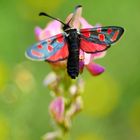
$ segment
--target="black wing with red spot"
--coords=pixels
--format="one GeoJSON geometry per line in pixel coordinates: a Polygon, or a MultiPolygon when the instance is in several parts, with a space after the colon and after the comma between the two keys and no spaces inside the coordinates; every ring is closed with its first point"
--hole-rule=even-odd
{"type": "Polygon", "coordinates": [[[114,43],[119,40],[122,35],[124,31],[125,30],[121,27],[115,26],[109,26],[105,27],[101,27],[93,28],[81,29],[80,32],[80,37],[81,41],[80,43],[80,47],[83,51],[91,53],[95,53],[104,51],[110,47],[110,45],[114,43]]]}

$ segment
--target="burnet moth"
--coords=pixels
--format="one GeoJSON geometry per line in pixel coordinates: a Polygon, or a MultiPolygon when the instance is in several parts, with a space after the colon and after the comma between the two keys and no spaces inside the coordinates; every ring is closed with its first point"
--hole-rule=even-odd
{"type": "MultiPolygon", "coordinates": [[[[75,15],[75,12],[72,17],[67,24],[66,24],[60,20],[49,15],[46,13],[42,12],[38,15],[42,16],[46,16],[50,18],[58,21],[62,23],[64,32],[51,37],[39,42],[27,49],[26,54],[27,57],[33,60],[39,60],[44,61],[55,62],[53,63],[67,59],[67,72],[69,76],[73,79],[75,79],[79,74],[79,55],[80,49],[85,52],[88,53],[97,53],[102,52],[108,49],[111,45],[119,40],[125,30],[121,27],[117,26],[107,26],[103,27],[87,28],[78,30],[78,29],[71,27],[70,23],[73,19],[75,15]]],[[[76,6],[75,11],[80,9],[83,6],[80,5],[76,6]]]]}

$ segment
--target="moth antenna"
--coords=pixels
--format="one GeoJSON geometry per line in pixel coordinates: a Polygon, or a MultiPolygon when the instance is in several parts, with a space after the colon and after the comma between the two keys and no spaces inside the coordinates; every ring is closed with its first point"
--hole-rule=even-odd
{"type": "Polygon", "coordinates": [[[72,19],[72,17],[68,22],[67,24],[69,25],[72,19]]]}
{"type": "Polygon", "coordinates": [[[42,12],[41,13],[40,11],[39,16],[46,16],[50,18],[58,21],[64,25],[66,26],[66,24],[60,20],[51,16],[46,13],[42,12]]]}

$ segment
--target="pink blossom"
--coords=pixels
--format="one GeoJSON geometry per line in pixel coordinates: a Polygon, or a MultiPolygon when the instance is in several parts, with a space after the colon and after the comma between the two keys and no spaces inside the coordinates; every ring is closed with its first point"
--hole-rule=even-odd
{"type": "Polygon", "coordinates": [[[88,23],[83,17],[80,18],[81,28],[93,28],[93,26],[88,23]]]}
{"type": "Polygon", "coordinates": [[[80,57],[84,59],[80,59],[79,65],[80,69],[80,72],[83,72],[84,67],[86,67],[90,73],[94,76],[96,76],[104,72],[105,70],[105,68],[100,65],[95,63],[95,62],[92,61],[95,59],[102,58],[105,54],[105,52],[103,52],[95,54],[86,53],[81,50],[79,51],[81,51],[80,56],[80,57]]]}
{"type": "Polygon", "coordinates": [[[56,97],[51,103],[49,107],[50,112],[54,118],[56,122],[61,123],[63,122],[64,118],[64,111],[65,109],[64,98],[60,96],[58,97],[56,97]]]}
{"type": "Polygon", "coordinates": [[[50,22],[49,22],[45,28],[43,29],[41,29],[41,28],[37,26],[35,29],[35,34],[37,39],[40,41],[55,35],[61,33],[62,31],[61,27],[61,23],[59,21],[55,20],[54,20],[50,22]]]}

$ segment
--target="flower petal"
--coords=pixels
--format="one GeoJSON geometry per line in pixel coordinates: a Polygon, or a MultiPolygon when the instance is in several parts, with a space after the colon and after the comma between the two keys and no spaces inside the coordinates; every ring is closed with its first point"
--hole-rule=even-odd
{"type": "Polygon", "coordinates": [[[41,34],[42,30],[41,28],[37,26],[36,28],[35,26],[35,35],[38,36],[41,34]]]}
{"type": "Polygon", "coordinates": [[[57,81],[57,77],[56,73],[52,72],[50,72],[45,78],[43,83],[44,83],[45,86],[51,85],[53,82],[57,81]]]}
{"type": "Polygon", "coordinates": [[[51,36],[51,32],[46,30],[46,31],[43,30],[39,36],[38,38],[40,42],[41,41],[44,40],[50,37],[51,36]]]}
{"type": "Polygon", "coordinates": [[[61,27],[61,23],[59,21],[55,20],[54,20],[49,23],[48,24],[45,29],[45,31],[49,31],[51,36],[58,34],[62,32],[61,27]]]}
{"type": "Polygon", "coordinates": [[[84,68],[84,61],[83,60],[79,60],[79,72],[82,73],[84,68]]]}
{"type": "Polygon", "coordinates": [[[48,25],[44,28],[46,29],[41,29],[40,27],[36,27],[35,29],[35,33],[36,37],[39,41],[41,41],[45,39],[55,35],[61,33],[62,29],[61,31],[61,23],[56,20],[54,20],[47,24],[48,25]]]}
{"type": "Polygon", "coordinates": [[[104,52],[101,52],[93,54],[92,55],[91,57],[95,59],[98,59],[104,57],[106,55],[107,51],[102,51],[104,52]]]}
{"type": "Polygon", "coordinates": [[[92,54],[88,53],[85,53],[84,51],[84,64],[87,65],[92,61],[91,58],[92,60],[91,56],[92,58],[92,54]]]}
{"type": "Polygon", "coordinates": [[[90,25],[82,16],[80,19],[80,21],[82,28],[93,28],[95,26],[90,25]]]}
{"type": "Polygon", "coordinates": [[[83,61],[84,65],[86,65],[90,63],[91,59],[91,54],[89,53],[84,52],[81,48],[80,50],[79,57],[79,59],[83,61]]]}
{"type": "Polygon", "coordinates": [[[55,140],[61,137],[61,133],[58,131],[53,131],[55,132],[50,132],[46,133],[43,137],[43,140],[55,140]]]}
{"type": "Polygon", "coordinates": [[[81,96],[77,96],[73,102],[72,102],[70,107],[67,111],[66,114],[66,118],[70,118],[75,115],[75,114],[83,109],[83,101],[81,96]]]}
{"type": "Polygon", "coordinates": [[[55,98],[57,99],[54,99],[51,103],[49,107],[50,111],[50,112],[53,116],[56,121],[56,122],[61,123],[63,122],[64,118],[64,109],[65,111],[64,98],[60,96],[58,97],[55,98]]]}
{"type": "Polygon", "coordinates": [[[90,73],[95,76],[100,74],[104,72],[105,70],[106,69],[98,64],[94,63],[88,63],[90,64],[86,65],[87,68],[90,73]]]}

